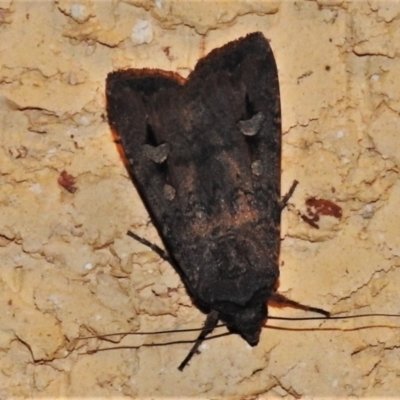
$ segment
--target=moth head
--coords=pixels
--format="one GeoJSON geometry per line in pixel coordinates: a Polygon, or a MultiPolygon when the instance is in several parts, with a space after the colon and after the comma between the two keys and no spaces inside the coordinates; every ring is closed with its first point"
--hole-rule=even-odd
{"type": "Polygon", "coordinates": [[[264,320],[267,318],[267,306],[265,301],[261,301],[256,304],[252,304],[239,310],[238,309],[228,315],[223,315],[222,318],[226,322],[228,327],[231,331],[239,333],[247,342],[249,345],[254,346],[258,344],[261,331],[264,320]]]}

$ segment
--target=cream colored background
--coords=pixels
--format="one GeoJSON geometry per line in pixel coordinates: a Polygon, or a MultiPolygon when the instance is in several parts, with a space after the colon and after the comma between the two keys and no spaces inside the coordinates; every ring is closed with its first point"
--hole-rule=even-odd
{"type": "MultiPolygon", "coordinates": [[[[296,300],[346,314],[375,311],[400,313],[400,184],[397,177],[400,158],[400,3],[396,1],[281,1],[237,2],[145,0],[109,1],[23,1],[0,0],[0,396],[51,397],[197,396],[203,397],[260,395],[264,397],[385,396],[400,394],[400,328],[353,328],[374,325],[396,326],[396,320],[375,319],[329,322],[268,322],[288,329],[264,329],[259,346],[250,349],[240,337],[232,336],[206,342],[182,374],[177,368],[191,345],[114,350],[85,355],[89,349],[114,345],[108,342],[82,340],[73,348],[71,340],[94,333],[200,327],[205,318],[192,304],[174,270],[151,251],[124,235],[128,228],[154,242],[160,242],[129,178],[106,122],[104,88],[107,72],[123,67],[154,67],[188,74],[200,57],[217,47],[253,31],[263,31],[274,51],[280,75],[283,128],[283,192],[295,178],[301,182],[283,219],[280,290],[296,300]],[[343,219],[323,217],[318,231],[300,219],[307,197],[327,198],[343,207],[343,219]],[[76,178],[77,193],[70,194],[56,182],[63,169],[76,178]]],[[[270,310],[272,315],[305,316],[300,310],[270,310]]],[[[120,343],[140,344],[155,339],[149,336],[130,338],[120,343]]],[[[196,334],[172,335],[157,340],[192,339],[196,334]]]]}

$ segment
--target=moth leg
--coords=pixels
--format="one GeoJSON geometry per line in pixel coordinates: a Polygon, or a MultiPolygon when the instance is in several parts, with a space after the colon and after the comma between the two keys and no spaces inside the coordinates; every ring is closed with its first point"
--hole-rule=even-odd
{"type": "Polygon", "coordinates": [[[198,350],[199,347],[209,333],[211,333],[217,324],[219,319],[219,315],[217,311],[212,310],[207,316],[203,329],[200,334],[198,338],[190,351],[186,357],[179,366],[178,368],[181,372],[184,368],[193,356],[198,350]]]}
{"type": "Polygon", "coordinates": [[[162,249],[158,246],[137,235],[131,231],[129,230],[126,234],[139,242],[144,245],[148,247],[156,253],[162,258],[168,262],[172,264],[171,258],[169,256],[166,251],[162,249]]]}
{"type": "Polygon", "coordinates": [[[283,210],[286,206],[291,196],[293,195],[294,191],[299,183],[297,180],[294,180],[289,190],[285,195],[280,201],[281,210],[283,210]]]}
{"type": "Polygon", "coordinates": [[[289,299],[282,294],[281,294],[277,292],[273,292],[269,298],[269,300],[270,300],[274,301],[279,304],[291,306],[295,308],[301,309],[301,310],[313,312],[321,314],[328,318],[330,318],[330,312],[326,311],[322,309],[305,305],[304,305],[293,300],[289,299]]]}

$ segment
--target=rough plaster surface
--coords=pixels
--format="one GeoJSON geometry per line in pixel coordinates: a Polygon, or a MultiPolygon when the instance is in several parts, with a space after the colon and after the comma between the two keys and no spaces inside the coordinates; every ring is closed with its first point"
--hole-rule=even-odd
{"type": "MultiPolygon", "coordinates": [[[[124,235],[129,228],[151,241],[161,243],[128,176],[105,118],[104,84],[107,72],[124,67],[152,67],[176,71],[186,76],[200,58],[214,48],[253,31],[262,31],[271,42],[278,65],[281,88],[283,129],[283,155],[282,186],[285,191],[294,179],[301,181],[283,218],[280,290],[291,298],[345,315],[375,311],[400,314],[400,184],[398,178],[400,155],[400,3],[395,1],[356,1],[334,0],[306,1],[211,2],[158,0],[94,1],[44,1],[36,2],[0,0],[0,398],[21,397],[204,397],[230,396],[235,398],[385,396],[400,395],[400,323],[387,319],[316,322],[269,322],[257,347],[251,348],[237,335],[207,341],[182,374],[176,369],[192,345],[184,344],[146,348],[143,343],[193,339],[196,333],[129,337],[106,342],[98,339],[75,340],[94,334],[200,327],[205,318],[191,303],[175,271],[150,250],[124,235]],[[320,216],[317,229],[300,218],[307,212],[306,200],[312,198],[329,200],[342,208],[342,217],[320,216]],[[62,171],[75,178],[73,194],[60,185],[62,171]],[[127,345],[131,348],[86,354],[92,349],[127,345]]],[[[270,308],[271,315],[304,316],[299,310],[270,308]]]]}

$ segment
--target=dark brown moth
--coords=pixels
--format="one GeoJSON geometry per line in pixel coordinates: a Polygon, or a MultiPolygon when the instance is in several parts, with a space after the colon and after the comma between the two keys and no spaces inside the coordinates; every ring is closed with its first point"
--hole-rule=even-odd
{"type": "MultiPolygon", "coordinates": [[[[281,126],[279,85],[276,64],[270,45],[261,33],[253,33],[213,51],[200,61],[186,80],[175,73],[152,69],[129,69],[109,73],[106,84],[107,110],[110,125],[119,137],[129,164],[129,171],[167,250],[152,247],[176,268],[196,304],[208,313],[204,329],[197,343],[179,368],[184,367],[202,340],[215,326],[219,320],[225,321],[230,330],[239,333],[251,346],[258,343],[262,325],[268,315],[267,302],[272,300],[328,315],[325,310],[301,305],[284,297],[276,291],[279,270],[280,228],[281,212],[295,187],[282,200],[280,195],[281,155],[281,126]]],[[[131,235],[145,243],[149,242],[131,235]]]]}

